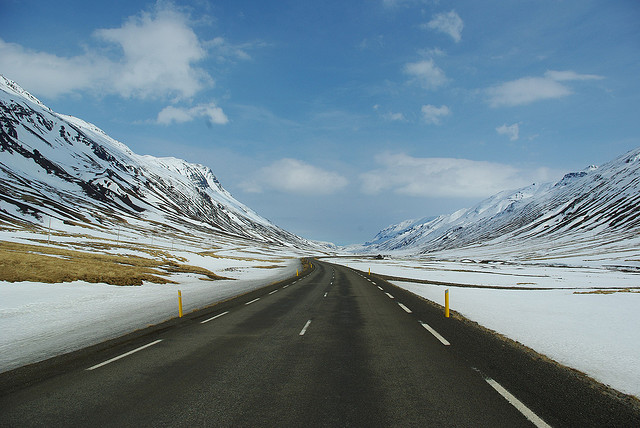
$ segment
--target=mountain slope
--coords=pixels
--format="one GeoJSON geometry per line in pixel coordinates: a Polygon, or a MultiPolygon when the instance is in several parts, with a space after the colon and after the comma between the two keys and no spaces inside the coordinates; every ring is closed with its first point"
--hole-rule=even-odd
{"type": "Polygon", "coordinates": [[[58,219],[66,224],[99,229],[127,228],[164,229],[184,233],[219,234],[266,243],[309,248],[310,243],[274,225],[234,199],[220,184],[209,168],[174,158],[159,158],[137,155],[123,144],[111,138],[99,128],[80,119],[55,113],[14,82],[0,76],[0,226],[43,225],[48,217],[58,219]]]}
{"type": "Polygon", "coordinates": [[[410,253],[421,253],[483,246],[504,253],[510,248],[525,253],[527,248],[554,243],[564,246],[571,245],[576,249],[588,246],[594,248],[636,238],[640,231],[640,147],[599,167],[592,166],[581,172],[567,174],[558,183],[536,184],[514,191],[502,192],[483,201],[474,207],[428,220],[391,226],[379,234],[373,242],[363,245],[368,252],[399,251],[410,253]]]}

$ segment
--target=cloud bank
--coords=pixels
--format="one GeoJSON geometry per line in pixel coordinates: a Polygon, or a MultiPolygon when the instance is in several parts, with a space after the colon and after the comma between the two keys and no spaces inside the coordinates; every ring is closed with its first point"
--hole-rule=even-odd
{"type": "Polygon", "coordinates": [[[603,79],[604,77],[596,75],[584,74],[579,74],[573,71],[547,71],[543,77],[525,77],[515,80],[506,82],[486,89],[489,104],[493,107],[526,105],[541,100],[561,98],[569,95],[573,93],[571,89],[561,82],[593,80],[603,79]]]}
{"type": "Polygon", "coordinates": [[[274,190],[288,193],[307,194],[332,194],[345,187],[349,183],[346,178],[335,172],[325,170],[295,159],[288,158],[284,158],[258,170],[250,179],[240,185],[245,191],[253,193],[262,193],[268,190],[274,190]]]}
{"type": "Polygon", "coordinates": [[[70,93],[87,91],[99,95],[116,95],[126,98],[153,99],[169,97],[173,99],[188,99],[205,88],[213,86],[214,78],[197,65],[212,53],[243,59],[249,56],[237,47],[230,46],[223,38],[217,38],[210,42],[201,41],[191,27],[190,17],[169,2],[158,2],[152,10],[129,18],[119,28],[99,29],[93,33],[94,41],[82,55],[66,57],[26,49],[20,45],[0,40],[0,68],[5,75],[15,80],[35,94],[53,98],[70,93]]]}
{"type": "Polygon", "coordinates": [[[208,104],[201,104],[188,109],[171,106],[165,107],[157,116],[157,123],[163,125],[169,125],[173,123],[183,123],[190,122],[198,118],[204,118],[207,122],[215,124],[225,124],[229,121],[223,110],[214,103],[208,104]]]}
{"type": "Polygon", "coordinates": [[[376,156],[375,160],[380,167],[360,175],[362,191],[368,194],[376,194],[384,192],[391,192],[404,195],[418,197],[472,198],[487,197],[501,191],[525,186],[534,182],[547,181],[553,178],[550,171],[544,168],[531,171],[523,171],[512,166],[500,163],[451,158],[418,158],[399,153],[386,153],[376,156]]]}

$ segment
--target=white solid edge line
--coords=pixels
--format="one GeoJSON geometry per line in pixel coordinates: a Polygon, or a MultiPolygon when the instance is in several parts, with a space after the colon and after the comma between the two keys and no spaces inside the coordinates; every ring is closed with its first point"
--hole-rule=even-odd
{"type": "Polygon", "coordinates": [[[309,319],[303,328],[300,332],[299,335],[302,336],[305,334],[307,329],[311,323],[311,319],[310,321],[309,319]]]}
{"type": "Polygon", "coordinates": [[[245,305],[248,305],[253,303],[261,299],[259,298],[257,298],[253,300],[245,303],[245,305]]]}
{"type": "Polygon", "coordinates": [[[224,312],[219,314],[208,319],[200,322],[203,324],[213,320],[222,316],[230,312],[226,311],[224,312]]]}
{"type": "Polygon", "coordinates": [[[86,369],[87,370],[93,370],[101,367],[113,362],[137,352],[154,345],[162,341],[163,340],[159,339],[155,341],[148,344],[135,349],[118,356],[86,369]]]}
{"type": "Polygon", "coordinates": [[[443,345],[448,346],[450,345],[450,342],[449,342],[429,325],[421,321],[421,325],[427,330],[440,341],[443,345]]]}
{"type": "Polygon", "coordinates": [[[389,298],[394,299],[394,296],[389,293],[385,293],[389,298]]]}
{"type": "Polygon", "coordinates": [[[409,308],[402,304],[403,303],[398,302],[398,304],[404,311],[408,313],[412,313],[412,312],[409,308]]]}
{"type": "Polygon", "coordinates": [[[518,410],[530,421],[538,428],[550,428],[550,426],[508,391],[497,382],[491,378],[485,377],[485,381],[491,386],[511,404],[518,410]]]}

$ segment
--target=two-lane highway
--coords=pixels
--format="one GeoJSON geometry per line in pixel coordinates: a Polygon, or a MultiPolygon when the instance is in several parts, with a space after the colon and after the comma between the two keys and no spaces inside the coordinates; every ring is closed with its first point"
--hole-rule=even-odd
{"type": "Polygon", "coordinates": [[[545,422],[523,412],[483,376],[451,351],[446,339],[413,313],[412,308],[378,285],[370,278],[343,267],[314,261],[315,269],[305,277],[223,310],[193,313],[170,327],[103,351],[89,354],[69,365],[56,368],[51,375],[34,379],[8,391],[0,391],[0,426],[330,426],[532,426],[533,421],[543,427],[545,422]]]}

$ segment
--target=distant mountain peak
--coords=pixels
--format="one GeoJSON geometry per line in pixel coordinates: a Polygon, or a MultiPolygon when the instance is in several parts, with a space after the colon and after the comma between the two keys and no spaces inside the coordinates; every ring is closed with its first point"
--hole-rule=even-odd
{"type": "Polygon", "coordinates": [[[587,246],[597,252],[599,245],[617,245],[622,241],[634,239],[640,235],[640,147],[600,166],[592,165],[582,171],[569,173],[556,183],[535,184],[513,191],[502,192],[488,198],[473,207],[422,221],[409,221],[390,226],[381,231],[372,242],[363,245],[361,249],[368,252],[400,251],[412,254],[477,247],[494,248],[495,253],[503,252],[508,248],[517,248],[524,253],[536,243],[545,251],[553,251],[553,242],[573,242],[576,247],[587,246]]]}
{"type": "Polygon", "coordinates": [[[79,118],[55,113],[13,81],[2,77],[0,83],[0,224],[13,225],[42,224],[45,217],[56,218],[66,223],[92,228],[131,227],[164,228],[208,235],[219,233],[244,239],[303,248],[313,246],[310,242],[276,226],[233,198],[222,186],[211,169],[201,164],[191,164],[181,159],[137,155],[124,144],[110,137],[100,128],[79,118]]]}
{"type": "Polygon", "coordinates": [[[37,98],[22,88],[19,84],[12,80],[7,78],[0,74],[0,87],[6,91],[14,94],[18,96],[26,99],[34,103],[47,110],[51,110],[46,106],[37,98]]]}

